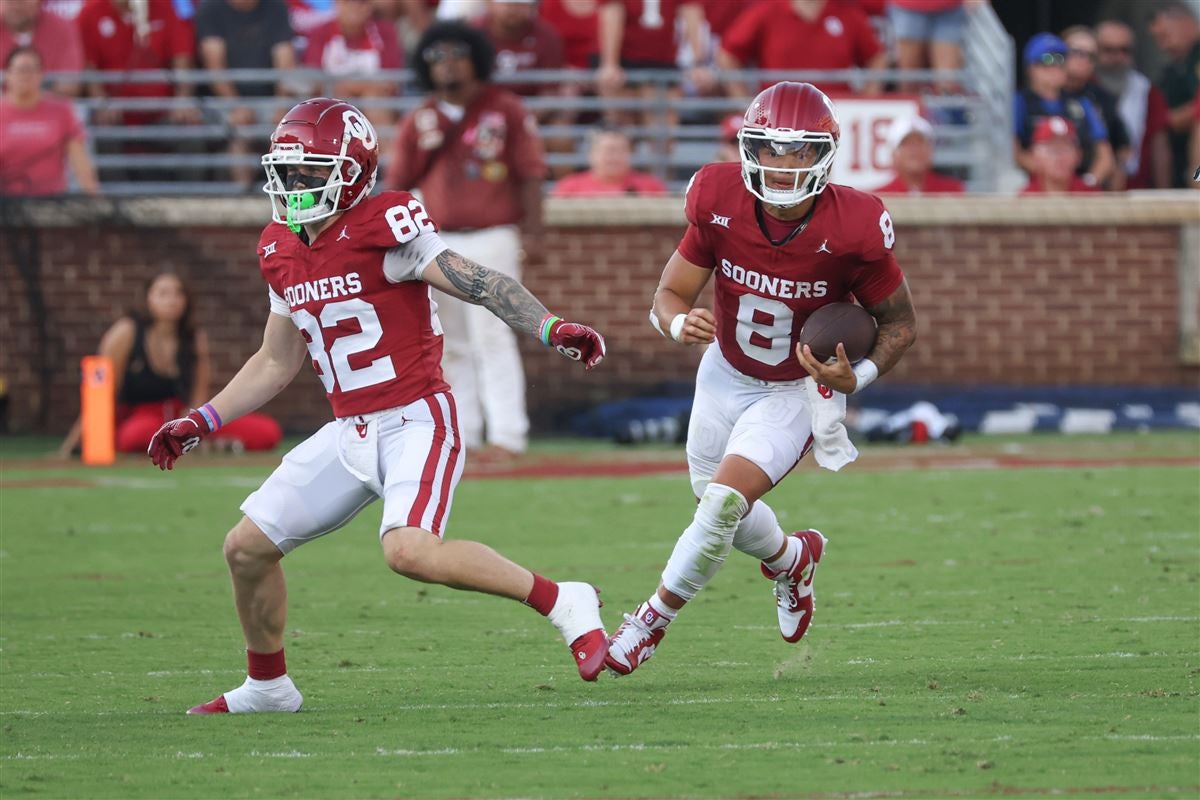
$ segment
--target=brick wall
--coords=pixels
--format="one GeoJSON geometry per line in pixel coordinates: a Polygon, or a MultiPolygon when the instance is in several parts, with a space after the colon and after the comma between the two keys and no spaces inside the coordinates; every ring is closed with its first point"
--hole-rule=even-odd
{"type": "MultiPolygon", "coordinates": [[[[894,210],[898,222],[897,255],[908,276],[922,324],[919,342],[887,381],[947,384],[1195,384],[1198,370],[1180,364],[1179,272],[1180,225],[1176,220],[1157,224],[934,224],[894,210]]],[[[258,225],[137,225],[110,220],[69,221],[35,229],[4,228],[0,253],[0,374],[9,384],[11,428],[34,430],[43,414],[47,431],[62,431],[78,409],[77,364],[120,312],[138,301],[145,281],[162,268],[178,271],[192,284],[197,309],[211,339],[218,386],[258,345],[267,303],[254,255],[258,225]],[[39,345],[33,313],[15,254],[33,244],[40,248],[40,289],[45,301],[52,389],[46,398],[38,393],[39,345]]],[[[546,428],[564,409],[631,394],[666,380],[688,380],[693,375],[698,353],[667,343],[648,326],[646,314],[660,270],[676,245],[682,226],[661,223],[648,226],[562,223],[551,227],[545,264],[526,276],[526,282],[555,312],[592,323],[607,335],[610,360],[588,375],[530,340],[523,342],[534,426],[546,428]]],[[[268,408],[291,430],[306,430],[329,415],[318,381],[308,370],[268,408]]]]}

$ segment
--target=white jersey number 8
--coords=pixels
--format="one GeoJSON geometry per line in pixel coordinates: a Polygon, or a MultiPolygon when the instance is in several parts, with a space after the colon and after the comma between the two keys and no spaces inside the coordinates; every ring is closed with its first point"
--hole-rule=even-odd
{"type": "Polygon", "coordinates": [[[378,315],[372,305],[360,298],[326,304],[321,311],[319,320],[303,308],[292,310],[292,318],[305,335],[308,350],[326,392],[332,393],[336,384],[343,392],[356,390],[394,379],[396,375],[391,356],[385,355],[362,367],[353,368],[348,357],[372,349],[382,337],[382,329],[378,315]],[[338,337],[326,353],[322,329],[336,327],[341,320],[356,320],[360,329],[359,333],[338,337]]]}
{"type": "Polygon", "coordinates": [[[883,237],[883,244],[886,249],[891,249],[895,241],[895,233],[892,219],[888,211],[884,210],[879,219],[879,224],[883,237]]]}
{"type": "Polygon", "coordinates": [[[778,365],[788,358],[791,351],[792,310],[783,302],[750,294],[743,294],[739,300],[735,337],[742,351],[750,358],[771,366],[778,365]],[[751,337],[756,334],[762,339],[769,340],[768,344],[755,343],[751,337]]]}

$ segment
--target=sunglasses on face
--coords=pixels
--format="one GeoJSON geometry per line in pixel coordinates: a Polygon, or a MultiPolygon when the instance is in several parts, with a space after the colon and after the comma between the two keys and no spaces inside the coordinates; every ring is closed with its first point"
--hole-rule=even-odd
{"type": "Polygon", "coordinates": [[[1065,63],[1065,55],[1062,53],[1055,52],[1053,53],[1044,53],[1035,60],[1034,63],[1041,66],[1063,66],[1065,63]]]}
{"type": "Polygon", "coordinates": [[[1128,56],[1132,54],[1133,50],[1133,45],[1111,46],[1106,46],[1102,45],[1098,48],[1100,52],[1106,55],[1123,55],[1128,56]]]}
{"type": "Polygon", "coordinates": [[[1095,61],[1097,57],[1097,53],[1093,51],[1081,49],[1071,49],[1068,54],[1073,57],[1078,57],[1085,58],[1092,61],[1095,61]]]}
{"type": "Polygon", "coordinates": [[[444,44],[438,46],[432,47],[424,51],[422,55],[423,60],[428,64],[432,64],[451,59],[465,58],[469,56],[470,50],[468,46],[464,44],[444,44]]]}

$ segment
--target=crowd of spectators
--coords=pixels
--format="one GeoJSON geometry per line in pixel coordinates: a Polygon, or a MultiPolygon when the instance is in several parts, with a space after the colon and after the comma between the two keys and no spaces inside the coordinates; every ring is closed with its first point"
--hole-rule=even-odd
{"type": "MultiPolygon", "coordinates": [[[[221,141],[124,133],[83,148],[103,153],[174,153],[228,148],[232,180],[250,189],[260,178],[253,156],[263,145],[263,133],[296,98],[322,91],[358,101],[380,130],[387,153],[396,119],[392,97],[416,90],[377,76],[423,57],[416,49],[420,37],[437,21],[456,17],[482,31],[496,52],[495,72],[519,96],[543,98],[534,115],[542,125],[632,125],[643,131],[677,124],[675,104],[660,102],[665,95],[718,96],[747,100],[763,84],[733,79],[737,70],[818,70],[935,69],[943,72],[930,82],[881,81],[871,74],[813,81],[831,96],[874,96],[886,91],[939,95],[963,91],[954,73],[963,67],[967,6],[990,0],[3,0],[0,4],[0,60],[19,47],[31,48],[43,71],[57,75],[43,98],[164,98],[162,106],[90,104],[89,118],[63,139],[65,117],[53,101],[22,108],[59,132],[61,141],[79,141],[92,128],[207,125],[226,129],[221,141]],[[84,81],[71,76],[82,70],[121,73],[142,69],[185,71],[194,69],[271,69],[287,76],[298,66],[311,70],[275,81],[84,81]],[[600,114],[578,114],[567,104],[544,103],[545,95],[571,97],[586,94],[613,101],[641,97],[655,102],[602,104],[600,114]],[[579,78],[553,83],[512,80],[524,70],[571,70],[579,78]],[[642,78],[673,72],[668,81],[642,78]]],[[[1190,185],[1193,129],[1196,125],[1200,28],[1188,3],[1163,0],[1149,30],[1167,65],[1153,81],[1136,69],[1134,30],[1118,19],[1035,36],[1022,44],[1022,79],[1015,95],[1014,161],[1031,177],[1037,173],[1034,132],[1041,120],[1057,116],[1069,122],[1080,153],[1076,174],[1089,187],[1112,190],[1190,185]]],[[[939,176],[929,169],[935,138],[920,121],[897,120],[906,135],[887,143],[898,158],[889,191],[926,192],[939,176]]],[[[634,161],[670,146],[668,137],[629,142],[634,161]]],[[[0,194],[23,194],[42,190],[0,172],[0,194]]],[[[21,149],[7,125],[0,128],[0,157],[21,149]]],[[[581,151],[581,140],[546,141],[548,152],[581,151]]],[[[89,191],[79,167],[72,158],[76,185],[89,191]]],[[[685,120],[722,126],[721,116],[685,120]]],[[[102,171],[101,179],[137,177],[102,171]]],[[[723,133],[718,149],[733,148],[723,133]]]]}
{"type": "Polygon", "coordinates": [[[1075,162],[1075,180],[1066,191],[1099,189],[1106,190],[1197,187],[1191,179],[1197,159],[1188,149],[1200,149],[1193,131],[1200,109],[1200,25],[1190,5],[1172,0],[1157,7],[1149,29],[1166,63],[1156,83],[1136,69],[1134,58],[1136,39],[1132,27],[1119,20],[1103,20],[1094,28],[1073,25],[1059,36],[1046,32],[1033,36],[1023,49],[1028,81],[1014,98],[1014,159],[1030,175],[1033,191],[1044,191],[1048,154],[1035,152],[1036,130],[1049,137],[1043,122],[1056,119],[1054,139],[1066,121],[1079,157],[1073,159],[1060,144],[1055,163],[1075,162]]]}

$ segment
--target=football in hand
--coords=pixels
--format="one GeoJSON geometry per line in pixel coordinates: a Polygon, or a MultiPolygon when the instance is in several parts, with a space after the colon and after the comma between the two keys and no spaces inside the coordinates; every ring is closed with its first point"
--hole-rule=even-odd
{"type": "Polygon", "coordinates": [[[817,360],[823,363],[836,358],[836,345],[841,342],[851,363],[857,362],[866,356],[875,343],[877,330],[876,320],[862,307],[851,302],[838,302],[823,306],[808,316],[802,327],[800,334],[800,345],[807,344],[817,360]]]}

